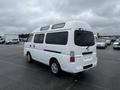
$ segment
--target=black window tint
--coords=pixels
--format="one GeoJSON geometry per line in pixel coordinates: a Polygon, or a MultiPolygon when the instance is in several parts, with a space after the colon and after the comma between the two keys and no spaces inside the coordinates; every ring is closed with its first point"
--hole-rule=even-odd
{"type": "Polygon", "coordinates": [[[68,36],[68,32],[58,32],[54,33],[48,33],[46,36],[46,43],[49,44],[53,44],[66,45],[67,43],[68,36]]]}
{"type": "Polygon", "coordinates": [[[43,43],[44,39],[44,34],[40,34],[39,37],[39,43],[43,43]]]}
{"type": "Polygon", "coordinates": [[[95,44],[94,37],[93,33],[89,31],[86,31],[76,30],[74,36],[75,34],[74,38],[75,36],[74,40],[76,45],[81,46],[91,46],[95,44]]]}
{"type": "Polygon", "coordinates": [[[27,40],[27,42],[31,42],[32,40],[33,34],[30,34],[27,40]]]}
{"type": "Polygon", "coordinates": [[[43,43],[44,39],[44,34],[36,34],[34,38],[34,43],[43,43]]]}
{"type": "Polygon", "coordinates": [[[38,43],[39,41],[39,34],[36,34],[34,38],[34,43],[38,43]]]}

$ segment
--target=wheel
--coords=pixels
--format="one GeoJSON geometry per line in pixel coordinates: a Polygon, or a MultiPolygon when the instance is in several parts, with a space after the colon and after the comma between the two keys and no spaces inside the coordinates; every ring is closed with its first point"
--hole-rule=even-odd
{"type": "Polygon", "coordinates": [[[61,69],[59,63],[56,61],[52,61],[50,64],[50,68],[52,73],[55,75],[59,75],[61,71],[61,69]]]}
{"type": "Polygon", "coordinates": [[[26,56],[26,60],[29,64],[30,63],[32,62],[32,58],[30,54],[28,53],[26,56]]]}

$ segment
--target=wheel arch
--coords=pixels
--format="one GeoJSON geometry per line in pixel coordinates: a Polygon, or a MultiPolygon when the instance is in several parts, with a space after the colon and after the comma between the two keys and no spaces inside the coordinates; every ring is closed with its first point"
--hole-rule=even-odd
{"type": "Polygon", "coordinates": [[[50,63],[55,61],[59,64],[60,68],[61,68],[60,64],[57,58],[53,57],[51,57],[49,61],[49,65],[52,64],[50,63]]]}
{"type": "Polygon", "coordinates": [[[31,55],[30,51],[28,51],[27,50],[26,55],[30,54],[31,55]]]}

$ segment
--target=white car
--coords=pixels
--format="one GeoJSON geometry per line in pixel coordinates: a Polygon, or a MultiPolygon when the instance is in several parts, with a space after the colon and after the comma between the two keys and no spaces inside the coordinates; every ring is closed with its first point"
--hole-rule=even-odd
{"type": "Polygon", "coordinates": [[[111,40],[110,39],[106,39],[106,43],[107,45],[111,45],[111,40]]]}
{"type": "Polygon", "coordinates": [[[19,39],[12,39],[11,43],[14,44],[18,44],[19,43],[19,39]]]}
{"type": "Polygon", "coordinates": [[[105,48],[103,49],[107,48],[106,40],[104,39],[97,39],[96,43],[96,47],[99,48],[105,48]]]}
{"type": "Polygon", "coordinates": [[[6,44],[19,44],[19,39],[11,39],[13,40],[6,41],[6,44]]]}
{"type": "Polygon", "coordinates": [[[24,48],[24,56],[25,56],[27,61],[30,62],[33,60],[33,59],[49,66],[51,71],[54,75],[58,75],[61,71],[65,71],[71,73],[76,73],[84,71],[92,68],[96,66],[97,64],[96,48],[94,35],[90,26],[87,24],[83,22],[77,21],[71,21],[69,22],[56,24],[48,26],[44,26],[33,31],[30,35],[27,42],[25,43],[24,48]]]}
{"type": "Polygon", "coordinates": [[[120,49],[120,40],[118,38],[113,44],[113,49],[120,49]]]}
{"type": "Polygon", "coordinates": [[[104,39],[107,45],[111,45],[111,41],[110,37],[104,37],[100,39],[104,39]]]}

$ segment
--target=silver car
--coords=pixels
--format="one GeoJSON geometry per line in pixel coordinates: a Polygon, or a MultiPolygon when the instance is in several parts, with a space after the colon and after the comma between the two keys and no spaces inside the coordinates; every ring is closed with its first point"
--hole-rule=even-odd
{"type": "Polygon", "coordinates": [[[113,44],[113,49],[120,49],[120,39],[117,39],[113,44]]]}
{"type": "Polygon", "coordinates": [[[111,45],[111,40],[107,39],[106,41],[107,45],[111,45]]]}
{"type": "Polygon", "coordinates": [[[105,39],[97,39],[96,42],[96,47],[99,48],[105,48],[103,49],[107,48],[107,44],[105,39]]]}
{"type": "Polygon", "coordinates": [[[102,38],[106,40],[106,44],[109,45],[111,45],[111,39],[108,37],[106,37],[102,38]]]}

